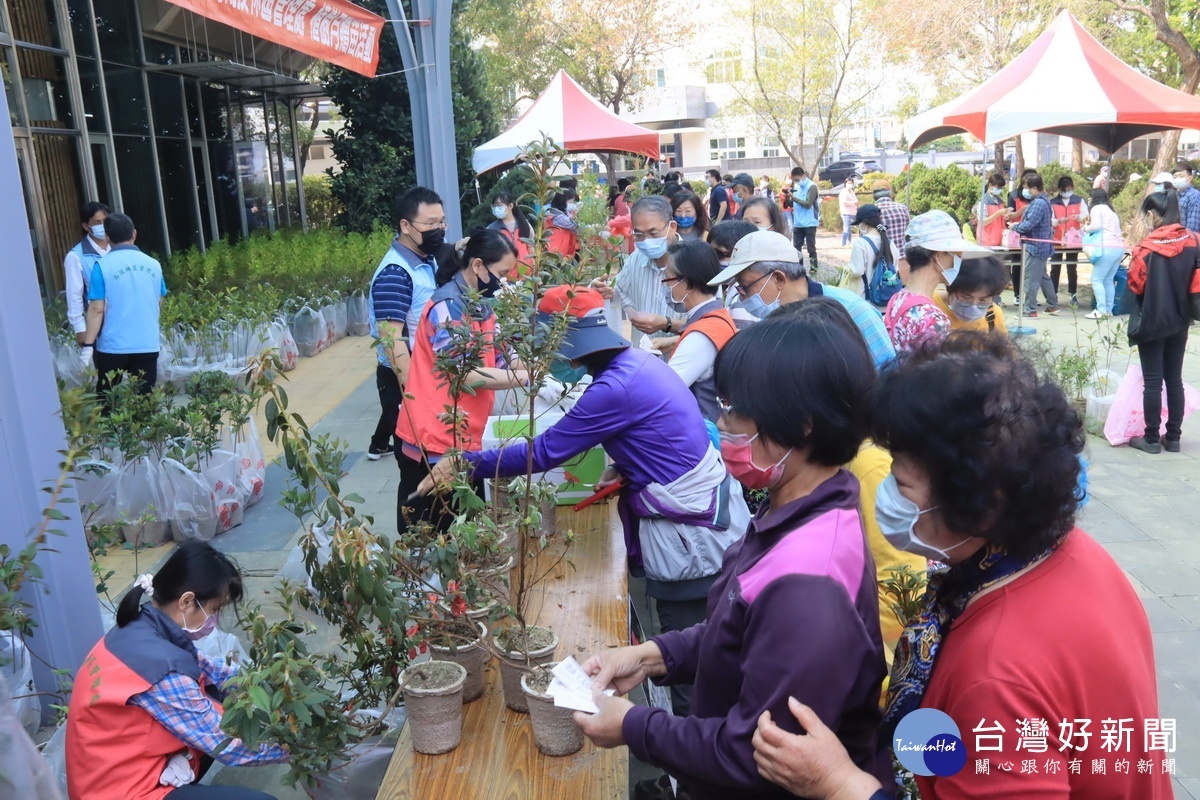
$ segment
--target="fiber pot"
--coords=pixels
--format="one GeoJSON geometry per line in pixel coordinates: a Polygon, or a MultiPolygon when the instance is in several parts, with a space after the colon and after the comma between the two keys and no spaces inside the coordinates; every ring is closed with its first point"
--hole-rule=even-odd
{"type": "Polygon", "coordinates": [[[426,754],[441,754],[455,749],[461,741],[462,723],[463,687],[467,676],[467,670],[458,663],[443,661],[429,661],[411,666],[402,673],[401,679],[414,750],[426,754]]]}
{"type": "Polygon", "coordinates": [[[518,628],[508,628],[493,637],[500,652],[500,667],[505,701],[508,708],[519,713],[528,713],[529,708],[525,694],[521,687],[521,679],[531,667],[544,665],[552,662],[559,638],[551,629],[539,626],[529,626],[526,631],[529,638],[528,661],[522,652],[522,648],[513,644],[508,640],[518,628]]]}
{"type": "Polygon", "coordinates": [[[431,659],[436,661],[457,663],[466,669],[467,674],[463,689],[463,703],[468,703],[482,697],[485,687],[485,668],[492,655],[483,644],[488,632],[485,624],[474,620],[469,621],[463,620],[463,625],[469,625],[477,630],[478,637],[471,641],[460,640],[455,642],[454,648],[430,643],[431,659]]]}
{"type": "Polygon", "coordinates": [[[565,756],[577,752],[582,748],[584,737],[581,728],[574,722],[572,709],[555,706],[554,700],[545,692],[552,678],[550,671],[556,662],[551,662],[540,669],[524,674],[521,678],[521,687],[525,695],[538,749],[544,754],[550,756],[565,756]]]}

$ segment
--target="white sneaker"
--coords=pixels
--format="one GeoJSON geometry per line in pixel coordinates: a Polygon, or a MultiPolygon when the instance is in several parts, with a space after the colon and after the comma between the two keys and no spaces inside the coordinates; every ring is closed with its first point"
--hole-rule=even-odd
{"type": "Polygon", "coordinates": [[[1106,319],[1108,315],[1098,309],[1096,309],[1083,316],[1087,319],[1094,320],[1101,320],[1106,319]]]}

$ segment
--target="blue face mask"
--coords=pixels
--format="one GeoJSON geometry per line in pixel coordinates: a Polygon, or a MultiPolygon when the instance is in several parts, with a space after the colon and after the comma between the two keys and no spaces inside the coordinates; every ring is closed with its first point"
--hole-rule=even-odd
{"type": "Polygon", "coordinates": [[[492,206],[492,211],[495,218],[500,219],[504,219],[507,215],[507,207],[503,205],[492,206]]]}
{"type": "MultiPolygon", "coordinates": [[[[947,285],[948,286],[953,283],[958,276],[961,270],[961,265],[962,261],[961,256],[955,255],[953,258],[953,263],[951,268],[942,270],[942,273],[947,285]]],[[[938,266],[941,269],[940,263],[938,266]]]]}
{"type": "Polygon", "coordinates": [[[696,222],[696,218],[694,215],[690,216],[677,216],[674,217],[679,227],[684,229],[693,227],[696,222]]]}
{"type": "Polygon", "coordinates": [[[550,369],[552,376],[564,384],[577,384],[587,373],[586,368],[582,366],[575,368],[571,367],[569,361],[559,358],[552,362],[550,369]]]}
{"type": "Polygon", "coordinates": [[[647,238],[643,241],[635,242],[637,250],[651,260],[656,260],[666,254],[668,246],[668,240],[666,236],[654,239],[647,238]]]}
{"type": "Polygon", "coordinates": [[[106,238],[106,233],[105,226],[103,223],[90,226],[91,236],[97,240],[102,240],[106,238]]]}
{"type": "Polygon", "coordinates": [[[1032,196],[1028,188],[1022,190],[1022,195],[1023,199],[1027,200],[1031,200],[1032,196]]]}

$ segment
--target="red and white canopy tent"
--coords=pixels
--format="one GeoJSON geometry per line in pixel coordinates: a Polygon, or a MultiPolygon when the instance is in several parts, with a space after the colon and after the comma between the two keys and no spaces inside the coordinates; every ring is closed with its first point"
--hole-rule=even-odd
{"type": "Polygon", "coordinates": [[[968,132],[988,146],[1029,131],[1043,131],[1082,140],[1109,154],[1141,135],[1163,129],[1200,129],[1200,99],[1157,82],[1125,64],[1098,41],[1068,12],[1063,10],[1054,21],[1021,55],[978,87],[955,99],[909,120],[904,131],[912,149],[957,132],[968,132]]]}
{"type": "Polygon", "coordinates": [[[473,155],[473,166],[477,174],[510,165],[519,157],[521,148],[547,135],[570,152],[615,153],[632,153],[660,160],[659,133],[626,121],[600,103],[583,89],[564,71],[560,70],[530,108],[502,134],[477,148],[473,155]]]}

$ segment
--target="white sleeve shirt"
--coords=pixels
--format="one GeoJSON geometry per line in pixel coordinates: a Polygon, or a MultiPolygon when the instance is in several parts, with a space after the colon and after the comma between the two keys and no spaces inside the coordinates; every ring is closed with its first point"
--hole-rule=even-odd
{"type": "Polygon", "coordinates": [[[696,381],[712,376],[713,366],[718,353],[717,346],[706,336],[698,332],[682,338],[674,350],[668,364],[690,388],[696,381]]]}
{"type": "Polygon", "coordinates": [[[72,250],[66,254],[64,261],[65,289],[67,305],[67,318],[76,334],[86,332],[86,315],[85,300],[91,275],[84,275],[82,262],[76,251],[72,250]]]}

